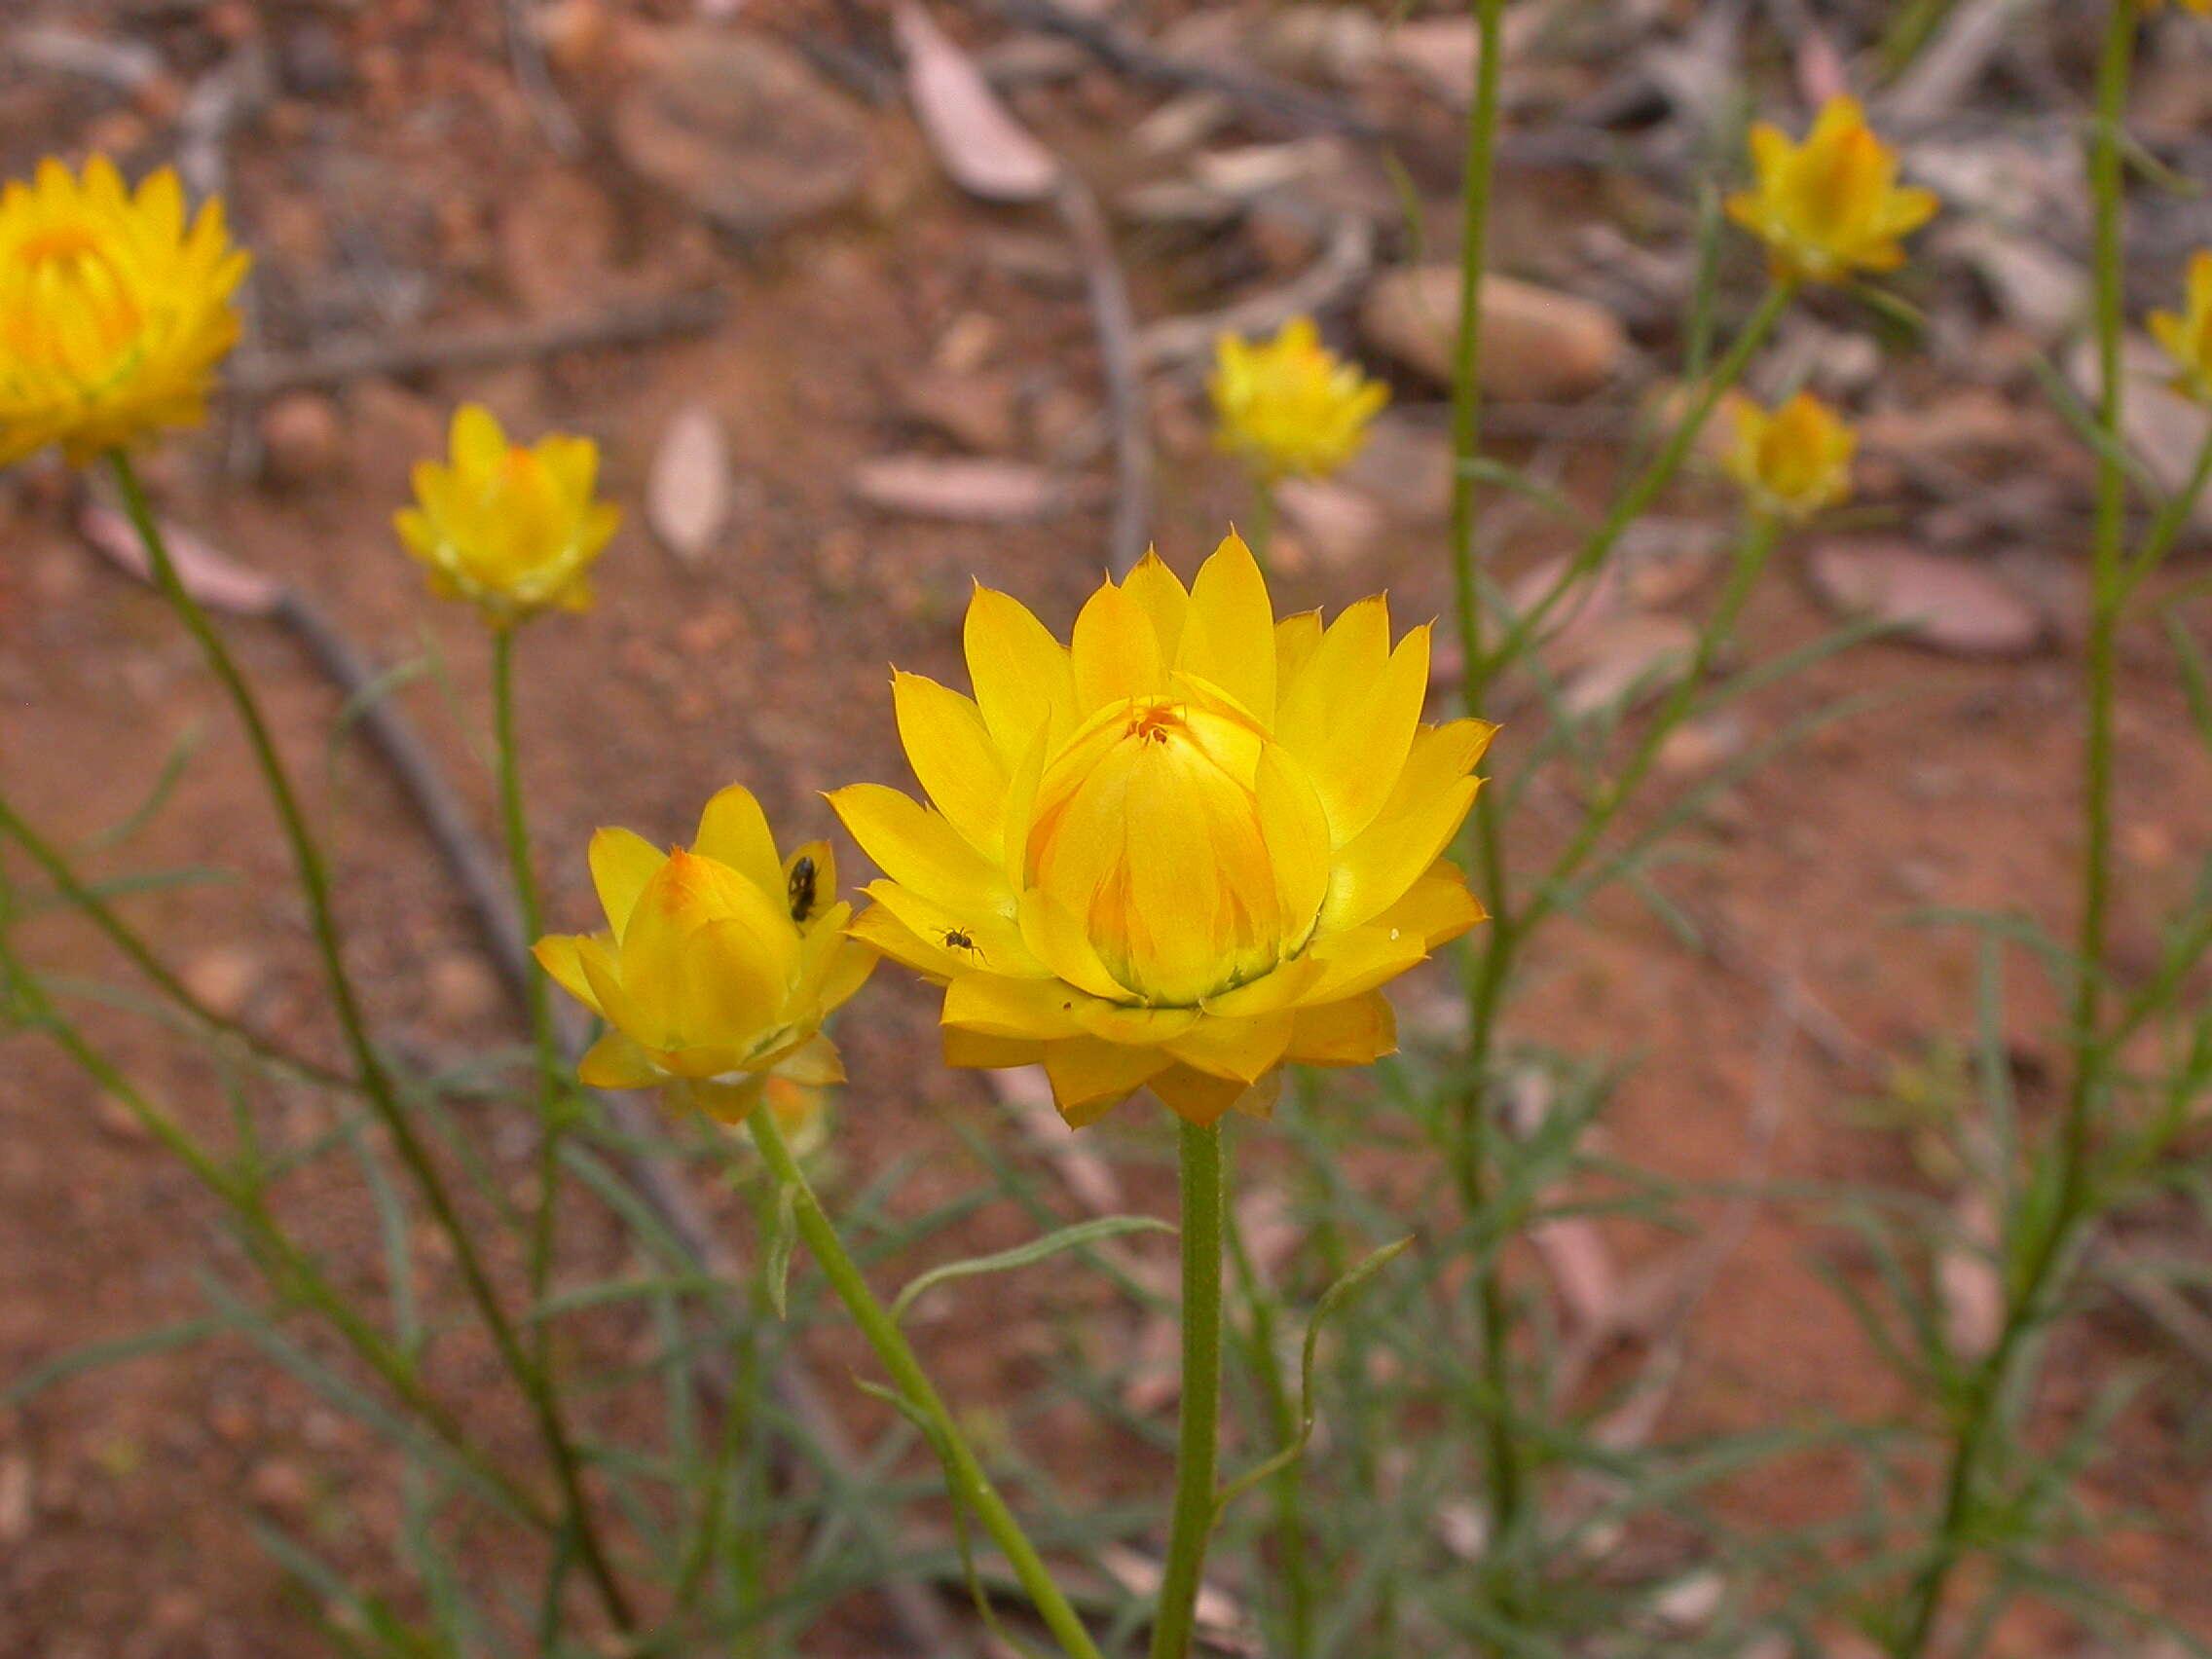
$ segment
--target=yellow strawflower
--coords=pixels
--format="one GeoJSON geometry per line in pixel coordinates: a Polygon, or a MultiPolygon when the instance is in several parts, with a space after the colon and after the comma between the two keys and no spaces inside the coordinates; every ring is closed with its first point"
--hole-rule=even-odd
{"type": "Polygon", "coordinates": [[[1724,467],[1759,509],[1788,519],[1803,519],[1848,498],[1858,435],[1825,404],[1809,392],[1802,391],[1771,413],[1744,394],[1732,394],[1727,403],[1734,424],[1733,442],[1725,455],[1724,467]]]}
{"type": "Polygon", "coordinates": [[[132,445],[162,428],[199,424],[215,367],[239,339],[239,321],[231,300],[250,262],[228,239],[221,201],[209,200],[188,225],[182,189],[173,168],[153,173],[132,196],[108,159],[95,155],[78,176],[53,158],[42,162],[31,184],[11,180],[0,194],[0,465],[58,442],[72,464],[84,464],[105,451],[132,445]]]}
{"type": "Polygon", "coordinates": [[[876,958],[844,936],[852,908],[835,899],[835,865],[827,842],[813,842],[781,859],[760,807],[747,789],[731,785],[707,803],[692,849],[662,852],[629,830],[602,828],[589,845],[590,868],[609,930],[594,936],[553,936],[537,941],[534,953],[550,977],[611,1026],[581,1059],[578,1076],[586,1086],[618,1089],[676,1083],[678,1096],[724,1118],[743,1117],[771,1070],[797,1085],[816,1086],[842,1081],[842,1064],[819,1025],[864,983],[876,958]]]}
{"type": "Polygon", "coordinates": [[[451,463],[423,461],[412,471],[417,505],[399,511],[392,522],[410,553],[427,568],[433,593],[473,602],[495,627],[512,625],[547,608],[587,609],[593,599],[586,571],[620,523],[617,507],[595,499],[598,449],[588,438],[551,434],[530,448],[510,444],[496,417],[473,403],[457,411],[450,431],[451,463]]]}
{"type": "Polygon", "coordinates": [[[1423,726],[1430,630],[1416,628],[1392,648],[1385,599],[1360,601],[1325,630],[1316,611],[1274,620],[1265,580],[1246,545],[1231,535],[1186,588],[1155,555],[1091,596],[1064,647],[1014,599],[978,586],[967,613],[965,641],[973,699],[912,673],[893,676],[901,740],[931,805],[880,785],[855,785],[830,797],[848,830],[883,869],[854,935],[946,987],[940,1018],[947,1063],[991,1068],[1042,1062],[1066,1121],[1081,1127],[1145,1085],[1181,1116],[1205,1124],[1233,1106],[1264,1116],[1283,1061],[1352,1066],[1393,1051],[1394,1016],[1378,988],[1484,917],[1457,869],[1442,860],[1479,787],[1471,772],[1494,729],[1479,719],[1423,726]]]}
{"type": "Polygon", "coordinates": [[[2194,255],[2189,268],[2185,313],[2156,312],[2147,320],[2156,339],[2178,365],[2173,387],[2187,397],[2212,406],[2212,250],[2200,250],[2194,255]]]}
{"type": "Polygon", "coordinates": [[[1778,278],[1838,283],[1858,273],[1895,270],[1905,259],[1899,239],[1929,221],[1940,203],[1933,191],[1897,185],[1898,155],[1866,127],[1859,101],[1843,94],[1829,100],[1802,144],[1793,143],[1781,129],[1761,122],[1751,129],[1750,144],[1756,176],[1754,188],[1731,196],[1725,204],[1730,217],[1764,241],[1778,278]]]}
{"type": "Polygon", "coordinates": [[[1365,377],[1357,365],[1342,359],[1320,344],[1312,318],[1302,315],[1288,321],[1271,342],[1255,343],[1226,333],[1217,341],[1215,369],[1207,384],[1217,418],[1217,447],[1236,456],[1267,481],[1292,476],[1321,477],[1334,472],[1355,456],[1365,441],[1367,425],[1389,398],[1387,387],[1365,377]]]}

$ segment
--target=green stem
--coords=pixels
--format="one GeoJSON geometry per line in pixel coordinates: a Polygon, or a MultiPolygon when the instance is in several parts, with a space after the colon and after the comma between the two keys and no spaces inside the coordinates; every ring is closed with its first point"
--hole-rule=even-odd
{"type": "Polygon", "coordinates": [[[1663,445],[1576,552],[1559,578],[1535,604],[1514,616],[1497,649],[1479,660],[1470,657],[1464,691],[1469,710],[1480,709],[1490,684],[1537,635],[1557,605],[1581,581],[1597,571],[1626,532],[1677,476],[1721,398],[1739,383],[1752,356],[1773,331],[1797,290],[1794,284],[1781,280],[1773,283],[1723,357],[1699,387],[1694,400],[1663,445]]]}
{"type": "Polygon", "coordinates": [[[1718,655],[1730,640],[1742,610],[1766,570],[1782,528],[1780,519],[1761,513],[1753,518],[1741,541],[1725,586],[1697,641],[1690,662],[1654,714],[1622,770],[1584,814],[1578,830],[1516,922],[1523,939],[1556,909],[1564,886],[1595,851],[1609,827],[1649,775],[1668,737],[1688,717],[1718,655]]]}
{"type": "Polygon", "coordinates": [[[1892,1652],[1896,1659],[1918,1659],[1928,1647],[1956,1567],[1969,1552],[1985,1456],[1998,1440],[2004,1402],[2012,1391],[2014,1367],[2056,1283],[2093,1199],[2090,1160],[2094,1108],[2109,1052],[2099,1036],[2110,893],[2114,714],[2117,680],[2117,632],[2131,585],[2124,555],[2126,478],[2121,457],[2123,280],[2121,238],[2124,173],[2121,143],[2137,21],[2135,0],[2113,0],[2100,57],[2089,167],[2094,212],[2094,321],[2101,377],[2091,628],[2087,646],[2083,897],[2075,970],[2071,1079],[2058,1141],[2059,1190],[2051,1217],[2029,1244],[1995,1345],[1975,1372],[1959,1414],[1929,1557],[1907,1590],[1892,1652]]]}
{"type": "MultiPolygon", "coordinates": [[[[527,975],[527,1000],[536,1066],[540,1137],[537,1205],[532,1219],[529,1272],[533,1302],[543,1300],[549,1278],[554,1250],[560,1148],[570,1100],[545,976],[533,960],[527,975]]],[[[504,840],[526,947],[544,934],[543,909],[534,866],[516,727],[513,672],[515,628],[498,625],[493,633],[493,681],[498,772],[504,840]]],[[[553,1386],[548,1342],[551,1321],[540,1321],[535,1362],[553,1386]]]]}
{"type": "Polygon", "coordinates": [[[181,579],[128,454],[115,449],[108,458],[128,513],[147,555],[157,584],[198,645],[240,718],[292,854],[335,1013],[346,1037],[361,1088],[450,1242],[464,1284],[503,1362],[525,1394],[556,1472],[586,1569],[610,1619],[624,1632],[634,1628],[635,1618],[602,1546],[581,1488],[580,1467],[553,1398],[523,1347],[484,1267],[475,1244],[374,1047],[345,961],[328,872],[257,699],[206,612],[181,579]]]}
{"type": "Polygon", "coordinates": [[[1180,1118],[1182,1332],[1182,1384],[1176,1480],[1169,1545],[1151,1648],[1151,1659],[1185,1659],[1193,1644],[1205,1554],[1216,1518],[1216,1464],[1220,1402],[1223,1239],[1225,1198],[1223,1131],[1218,1124],[1203,1127],[1180,1118]]]}
{"type": "Polygon", "coordinates": [[[310,1256],[296,1245],[270,1208],[258,1185],[225,1166],[166,1112],[152,1102],[54,1006],[25,965],[16,958],[4,926],[0,926],[0,977],[12,991],[27,1022],[46,1032],[92,1081],[121,1105],[228,1210],[274,1287],[323,1317],[376,1377],[482,1483],[534,1525],[546,1531],[559,1531],[561,1521],[482,1454],[443,1404],[427,1392],[412,1360],[350,1304],[310,1256]]]}
{"type": "Polygon", "coordinates": [[[206,1006],[165,963],[97,892],[87,886],[61,851],[49,842],[0,795],[0,830],[18,842],[70,904],[84,914],[162,994],[196,1022],[233,1038],[262,1061],[318,1087],[351,1091],[358,1088],[356,1080],[292,1052],[206,1006]]]}
{"type": "MultiPolygon", "coordinates": [[[[1502,61],[1503,0],[1476,0],[1476,89],[1468,119],[1462,180],[1462,238],[1453,398],[1453,470],[1450,532],[1456,627],[1462,657],[1462,691],[1466,713],[1479,716],[1491,676],[1482,623],[1475,539],[1478,502],[1476,461],[1481,449],[1482,283],[1486,274],[1502,61]]],[[[1508,1306],[1494,1252],[1475,1263],[1475,1289],[1491,1399],[1477,1403],[1485,1446],[1486,1486],[1496,1539],[1502,1540],[1513,1525],[1522,1501],[1519,1462],[1506,1401],[1508,1306]]],[[[1478,850],[1493,918],[1485,940],[1486,958],[1499,956],[1511,927],[1504,901],[1502,836],[1487,791],[1476,801],[1478,850]]],[[[1461,1189],[1471,1216],[1485,1201],[1491,1161],[1486,1112],[1479,1088],[1464,1094],[1457,1146],[1468,1178],[1461,1189]]],[[[1493,1009],[1470,997],[1470,1056],[1487,1053],[1493,1009]]]]}
{"type": "Polygon", "coordinates": [[[770,1112],[764,1104],[756,1108],[747,1122],[772,1178],[794,1195],[794,1216],[800,1236],[908,1406],[927,1419],[944,1456],[955,1501],[967,1505],[1004,1553],[1020,1586],[1053,1636],[1074,1659],[1100,1659],[1099,1650],[997,1490],[898,1325],[875,1296],[825,1212],[770,1112]]]}
{"type": "Polygon", "coordinates": [[[1272,480],[1262,471],[1254,470],[1251,475],[1253,491],[1253,506],[1251,532],[1247,544],[1263,573],[1272,573],[1272,556],[1276,515],[1276,504],[1272,480]]]}
{"type": "Polygon", "coordinates": [[[2192,520],[2208,482],[2212,482],[2212,429],[2208,431],[2183,489],[2161,505],[2146,536],[2119,579],[2118,606],[2124,608],[2169,554],[2192,520]]]}
{"type": "MultiPolygon", "coordinates": [[[[1250,1311],[1249,1361],[1262,1388],[1273,1443],[1287,1445],[1299,1435],[1299,1412],[1287,1381],[1278,1343],[1275,1298],[1251,1260],[1234,1205],[1223,1206],[1225,1236],[1241,1296],[1250,1311]]],[[[1311,1651],[1316,1599],[1303,1510],[1304,1470],[1294,1462],[1272,1480],[1277,1559],[1274,1567],[1282,1578],[1286,1615],[1281,1659],[1303,1659],[1311,1651]]]]}
{"type": "Polygon", "coordinates": [[[1480,450],[1482,388],[1481,287],[1485,273],[1499,109],[1503,0],[1476,0],[1475,94],[1468,121],[1462,180],[1462,233],[1453,404],[1453,472],[1450,537],[1455,582],[1455,608],[1472,712],[1478,697],[1472,689],[1483,650],[1477,583],[1475,540],[1477,491],[1474,463],[1480,450]]]}

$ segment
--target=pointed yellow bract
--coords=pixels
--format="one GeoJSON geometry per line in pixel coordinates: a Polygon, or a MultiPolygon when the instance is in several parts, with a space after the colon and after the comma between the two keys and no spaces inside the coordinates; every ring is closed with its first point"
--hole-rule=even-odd
{"type": "Polygon", "coordinates": [[[767,1073],[807,1088],[843,1081],[836,1051],[819,1031],[824,1018],[859,989],[874,964],[874,954],[846,937],[851,907],[835,900],[835,866],[828,843],[815,841],[781,859],[761,809],[748,790],[731,785],[707,803],[692,849],[662,852],[627,830],[602,829],[590,843],[590,869],[609,928],[595,936],[552,936],[538,941],[534,952],[548,976],[611,1027],[583,1058],[578,1075],[587,1086],[616,1089],[673,1084],[672,1097],[724,1118],[748,1113],[767,1073]]]}
{"type": "Polygon", "coordinates": [[[1217,444],[1270,482],[1288,476],[1324,477],[1352,460],[1364,443],[1368,424],[1387,401],[1388,389],[1321,345],[1312,318],[1299,315],[1287,322],[1271,342],[1254,343],[1227,333],[1217,341],[1215,369],[1207,384],[1217,418],[1217,444]]]}
{"type": "Polygon", "coordinates": [[[1858,100],[1840,95],[1827,102],[1802,145],[1769,124],[1754,124],[1750,136],[1755,186],[1727,199],[1728,215],[1766,243],[1775,276],[1788,281],[1842,282],[1860,272],[1887,272],[1904,263],[1900,239],[1933,218],[1940,203],[1931,190],[1897,185],[1898,154],[1868,129],[1858,100]]]}
{"type": "Polygon", "coordinates": [[[94,156],[79,176],[52,158],[40,164],[34,182],[10,181],[0,193],[0,465],[58,443],[71,463],[81,465],[109,450],[132,446],[160,429],[200,424],[215,367],[239,339],[239,322],[231,298],[248,269],[248,255],[230,244],[220,201],[206,202],[188,225],[183,190],[173,169],[156,171],[132,195],[107,158],[94,156]]]}
{"type": "Polygon", "coordinates": [[[1393,646],[1385,600],[1365,599],[1324,629],[1316,612],[1275,620],[1265,580],[1246,546],[1232,535],[1186,588],[1154,554],[1087,602],[1064,647],[1015,600],[978,587],[968,610],[965,640],[973,698],[910,674],[894,676],[894,701],[903,743],[930,804],[879,785],[855,785],[830,797],[846,826],[884,872],[854,934],[945,987],[941,1018],[948,1063],[988,1068],[1042,1062],[1063,1116],[1080,1127],[1145,1085],[1184,1118],[1209,1124],[1231,1107],[1265,1114],[1283,1061],[1351,1066],[1393,1051],[1394,1016],[1378,988],[1484,917],[1458,870],[1442,859],[1476,796],[1474,768],[1493,730],[1480,719],[1422,725],[1430,630],[1418,627],[1393,646]]]}
{"type": "Polygon", "coordinates": [[[1802,391],[1771,413],[1747,395],[1733,394],[1728,401],[1735,433],[1724,462],[1726,470],[1745,490],[1757,509],[1789,519],[1802,519],[1848,498],[1858,436],[1830,408],[1809,392],[1802,391]]]}
{"type": "Polygon", "coordinates": [[[451,426],[450,461],[424,461],[412,472],[417,504],[396,513],[393,525],[411,555],[427,568],[433,593],[471,602],[494,626],[510,626],[549,608],[583,610],[593,602],[587,571],[620,523],[617,507],[595,499],[598,446],[585,438],[556,433],[528,448],[511,444],[496,418],[480,405],[468,404],[457,411],[451,426]]]}
{"type": "Polygon", "coordinates": [[[2178,365],[2173,388],[2197,402],[2212,405],[2212,250],[2200,250],[2194,255],[2189,268],[2185,307],[2183,313],[2156,312],[2147,319],[2154,337],[2178,365]]]}

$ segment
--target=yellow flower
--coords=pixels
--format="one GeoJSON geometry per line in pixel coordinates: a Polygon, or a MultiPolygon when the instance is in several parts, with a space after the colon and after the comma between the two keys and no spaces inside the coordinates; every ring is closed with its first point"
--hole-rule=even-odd
{"type": "Polygon", "coordinates": [[[11,180],[0,194],[0,465],[58,442],[73,465],[140,440],[161,428],[199,424],[215,367],[239,339],[239,321],[231,300],[250,262],[228,239],[221,201],[208,201],[187,226],[183,191],[172,168],[147,177],[133,197],[109,160],[95,155],[78,176],[56,160],[42,161],[32,184],[11,180]]]}
{"type": "Polygon", "coordinates": [[[813,842],[781,860],[760,807],[748,790],[731,785],[707,803],[692,849],[662,853],[632,831],[602,828],[589,845],[590,869],[609,929],[596,936],[552,936],[538,941],[534,953],[550,977],[611,1026],[582,1058],[578,1076],[590,1088],[626,1088],[675,1083],[677,1095],[721,1117],[743,1117],[770,1070],[797,1085],[819,1086],[843,1080],[839,1056],[818,1028],[866,979],[875,956],[844,936],[851,906],[835,900],[835,863],[827,842],[813,842]]]}
{"type": "Polygon", "coordinates": [[[551,607],[582,611],[593,602],[586,571],[619,525],[618,508],[594,499],[598,447],[588,439],[563,434],[548,435],[532,448],[511,445],[494,415],[472,403],[456,412],[451,427],[451,463],[424,461],[412,472],[417,504],[395,514],[394,526],[411,554],[427,568],[434,594],[470,601],[497,626],[511,625],[551,607]]]}
{"type": "Polygon", "coordinates": [[[1770,124],[1755,124],[1749,134],[1756,177],[1754,189],[1730,196],[1726,204],[1730,217],[1766,242],[1775,275],[1785,280],[1839,282],[1862,271],[1882,272],[1896,269],[1905,258],[1899,240],[1928,221],[1937,210],[1939,199],[1928,189],[1897,186],[1898,155],[1866,127],[1859,101],[1841,94],[1828,101],[1801,146],[1770,124]]]}
{"type": "Polygon", "coordinates": [[[2185,313],[2156,312],[2147,319],[2155,338],[2179,366],[2173,388],[2194,400],[2212,406],[2212,249],[2195,252],[2189,268],[2185,313]]]}
{"type": "Polygon", "coordinates": [[[974,699],[914,674],[894,674],[894,699],[903,745],[931,805],[883,786],[856,785],[830,797],[849,830],[884,870],[854,935],[946,987],[940,1018],[947,1063],[989,1068],[1042,1062],[1062,1115],[1081,1127],[1145,1085],[1187,1120],[1209,1124],[1232,1106],[1264,1116],[1282,1061],[1352,1066],[1394,1051],[1394,1018],[1378,988],[1484,917],[1457,869],[1442,859],[1477,793],[1472,770],[1494,728],[1472,719],[1422,726],[1430,631],[1418,627],[1392,649],[1385,599],[1362,600],[1324,630],[1315,611],[1275,621],[1265,581],[1247,547],[1232,535],[1186,588],[1155,555],[1087,602],[1064,647],[1014,599],[977,587],[964,633],[974,699]]]}
{"type": "Polygon", "coordinates": [[[1728,404],[1734,424],[1734,440],[1724,459],[1725,469],[1762,511],[1800,520],[1847,499],[1851,488],[1851,466],[1858,441],[1856,433],[1828,406],[1809,392],[1802,391],[1771,413],[1744,394],[1732,394],[1728,404]]]}
{"type": "Polygon", "coordinates": [[[1388,389],[1320,345],[1312,318],[1301,315],[1288,321],[1272,341],[1259,345],[1226,333],[1217,342],[1215,371],[1207,384],[1217,416],[1217,447],[1240,457],[1256,473],[1271,481],[1287,476],[1326,476],[1352,459],[1364,443],[1367,425],[1387,400],[1388,389]]]}

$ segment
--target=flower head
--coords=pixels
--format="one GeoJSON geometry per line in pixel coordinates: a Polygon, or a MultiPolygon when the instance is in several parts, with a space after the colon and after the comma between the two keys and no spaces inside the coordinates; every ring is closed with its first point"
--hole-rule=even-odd
{"type": "Polygon", "coordinates": [[[1897,186],[1898,154],[1871,131],[1856,99],[1840,94],[1827,102],[1802,145],[1769,124],[1754,124],[1749,135],[1756,178],[1754,188],[1729,197],[1726,207],[1730,217],[1766,242],[1774,273],[1784,280],[1839,282],[1859,272],[1886,272],[1901,265],[1905,256],[1899,240],[1928,221],[1938,210],[1939,199],[1929,189],[1897,186]]]}
{"type": "Polygon", "coordinates": [[[1779,408],[1769,412],[1747,395],[1733,394],[1728,403],[1735,433],[1723,465],[1760,510],[1788,519],[1802,519],[1844,500],[1849,496],[1857,434],[1825,404],[1809,392],[1801,391],[1779,408]]]}
{"type": "Polygon", "coordinates": [[[228,239],[221,201],[211,199],[187,225],[183,192],[173,168],[155,172],[131,195],[107,158],[94,156],[78,175],[55,159],[42,162],[31,184],[11,180],[0,194],[0,465],[58,442],[72,464],[84,464],[105,451],[133,444],[162,428],[199,424],[215,366],[239,339],[239,321],[231,300],[250,262],[228,239]]]}
{"type": "Polygon", "coordinates": [[[1441,858],[1470,808],[1491,725],[1473,719],[1423,726],[1430,633],[1422,626],[1392,646],[1385,599],[1362,600],[1324,630],[1317,612],[1274,620],[1265,581],[1247,547],[1232,535],[1186,588],[1155,555],[1087,602],[1064,647],[1014,599],[977,587],[964,634],[974,698],[911,673],[893,677],[900,736],[930,805],[879,785],[855,785],[830,797],[849,830],[884,870],[854,935],[946,987],[940,1020],[949,1064],[993,1067],[1042,1062],[1063,1116],[1080,1127],[1145,1085],[1184,1118],[1208,1124],[1232,1106],[1264,1114],[1281,1062],[1360,1065],[1394,1050],[1394,1017],[1378,988],[1484,917],[1458,871],[1441,858]]]}
{"type": "Polygon", "coordinates": [[[1320,344],[1312,318],[1302,315],[1287,321],[1272,341],[1256,344],[1227,333],[1217,341],[1215,371],[1207,383],[1218,420],[1217,444],[1270,481],[1288,476],[1326,476],[1355,457],[1365,440],[1367,425],[1387,400],[1388,390],[1320,344]]]}
{"type": "Polygon", "coordinates": [[[552,936],[538,941],[534,954],[550,977],[611,1027],[582,1058],[578,1076],[586,1086],[618,1089],[675,1083],[678,1094],[720,1115],[744,1115],[770,1071],[800,1085],[821,1085],[843,1080],[838,1054],[819,1030],[824,1017],[859,990],[875,956],[844,936],[851,906],[835,900],[835,866],[828,843],[815,841],[782,860],[756,797],[733,785],[707,803],[692,849],[662,852],[629,830],[602,828],[589,845],[591,872],[609,929],[596,936],[552,936]]]}
{"type": "Polygon", "coordinates": [[[2200,250],[2194,255],[2189,270],[2184,313],[2156,312],[2147,320],[2156,339],[2178,365],[2173,385],[2177,391],[2200,403],[2212,405],[2212,250],[2200,250]]]}
{"type": "Polygon", "coordinates": [[[530,448],[510,444],[495,416],[474,403],[458,410],[451,424],[451,462],[421,461],[412,473],[417,505],[398,511],[393,524],[411,555],[428,568],[432,592],[472,602],[496,626],[511,625],[553,606],[572,610],[587,609],[593,597],[586,572],[619,524],[618,508],[594,498],[598,447],[587,438],[551,434],[530,448]]]}

